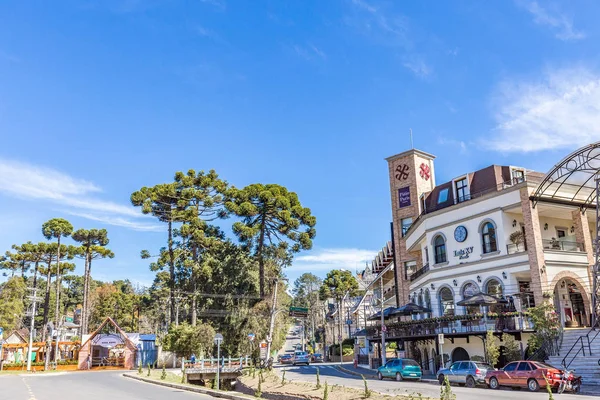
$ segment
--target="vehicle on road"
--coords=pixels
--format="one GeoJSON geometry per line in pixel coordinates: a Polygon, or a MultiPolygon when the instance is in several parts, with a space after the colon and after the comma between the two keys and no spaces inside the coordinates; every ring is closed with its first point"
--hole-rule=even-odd
{"type": "Polygon", "coordinates": [[[495,371],[488,371],[485,378],[486,382],[491,389],[498,389],[503,386],[518,388],[527,388],[533,392],[537,391],[541,388],[546,388],[546,380],[552,389],[558,389],[563,375],[563,371],[559,369],[544,363],[533,361],[516,361],[508,364],[502,369],[495,371]]]}
{"type": "Polygon", "coordinates": [[[568,370],[563,373],[562,378],[559,384],[557,391],[558,394],[561,394],[566,391],[569,392],[579,393],[581,388],[582,381],[582,377],[575,374],[575,370],[568,370]]]}
{"type": "Polygon", "coordinates": [[[495,369],[490,365],[484,362],[472,361],[456,361],[448,368],[441,368],[437,374],[437,378],[440,385],[444,384],[445,378],[448,378],[449,383],[454,383],[472,388],[480,384],[486,384],[486,375],[488,371],[492,371],[495,369]]]}
{"type": "Polygon", "coordinates": [[[310,360],[311,362],[310,356],[307,352],[301,351],[296,351],[296,352],[293,358],[293,365],[303,364],[310,365],[310,360]]]}
{"type": "Polygon", "coordinates": [[[384,365],[378,368],[377,377],[381,380],[384,378],[393,378],[400,382],[405,379],[420,380],[422,376],[422,372],[420,367],[417,362],[411,359],[401,358],[403,359],[391,359],[384,365]]]}
{"type": "Polygon", "coordinates": [[[324,362],[324,358],[323,354],[319,353],[316,353],[311,355],[311,362],[315,363],[318,362],[324,362]]]}
{"type": "Polygon", "coordinates": [[[293,362],[293,356],[290,354],[285,354],[280,357],[279,362],[282,364],[292,364],[293,362]]]}

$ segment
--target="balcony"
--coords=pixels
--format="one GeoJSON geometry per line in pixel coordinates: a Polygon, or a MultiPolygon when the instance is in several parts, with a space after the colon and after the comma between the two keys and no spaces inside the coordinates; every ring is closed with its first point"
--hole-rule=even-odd
{"type": "Polygon", "coordinates": [[[412,282],[414,281],[429,271],[430,267],[429,264],[425,264],[422,268],[418,270],[409,276],[409,280],[412,282]]]}
{"type": "Polygon", "coordinates": [[[527,250],[527,245],[526,243],[522,243],[518,245],[512,243],[507,245],[507,254],[514,254],[524,252],[528,251],[527,250]]]}
{"type": "Polygon", "coordinates": [[[549,240],[542,240],[543,248],[546,251],[552,251],[573,252],[585,252],[585,247],[583,243],[571,241],[563,241],[555,239],[549,240]]]}
{"type": "MultiPolygon", "coordinates": [[[[447,335],[465,336],[471,334],[484,333],[490,330],[497,332],[515,332],[530,331],[534,329],[533,324],[525,313],[518,312],[509,312],[511,313],[500,314],[488,313],[487,319],[483,318],[483,314],[447,316],[386,324],[387,331],[386,338],[429,338],[437,336],[440,333],[447,335]]],[[[367,336],[371,339],[381,338],[381,334],[379,326],[367,327],[367,336]]]]}

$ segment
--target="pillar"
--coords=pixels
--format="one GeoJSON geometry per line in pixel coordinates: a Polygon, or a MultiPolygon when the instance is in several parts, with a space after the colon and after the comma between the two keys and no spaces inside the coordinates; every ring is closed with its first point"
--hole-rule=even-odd
{"type": "Polygon", "coordinates": [[[583,213],[578,210],[574,210],[572,213],[572,220],[575,231],[576,241],[579,243],[583,243],[587,256],[588,264],[587,273],[588,271],[589,287],[585,290],[593,296],[593,270],[595,262],[595,257],[592,243],[592,239],[589,227],[589,223],[585,211],[583,213]]]}
{"type": "Polygon", "coordinates": [[[529,260],[531,280],[531,287],[533,292],[536,305],[543,304],[543,292],[549,290],[548,285],[547,275],[545,271],[545,261],[538,209],[533,207],[529,194],[528,188],[524,186],[520,191],[521,206],[525,230],[525,238],[527,245],[527,251],[529,260]]]}

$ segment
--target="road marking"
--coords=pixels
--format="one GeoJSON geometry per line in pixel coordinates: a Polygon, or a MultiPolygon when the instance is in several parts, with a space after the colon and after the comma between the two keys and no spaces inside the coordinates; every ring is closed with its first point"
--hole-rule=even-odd
{"type": "Polygon", "coordinates": [[[25,377],[22,376],[21,378],[27,389],[29,393],[30,397],[28,400],[36,400],[36,398],[33,392],[33,391],[27,382],[25,378],[25,377]]]}

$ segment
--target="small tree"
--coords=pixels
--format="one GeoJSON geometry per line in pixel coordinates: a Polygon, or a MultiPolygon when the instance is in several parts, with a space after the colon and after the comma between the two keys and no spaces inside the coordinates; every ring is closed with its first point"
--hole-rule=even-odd
{"type": "Polygon", "coordinates": [[[543,375],[546,382],[546,389],[548,393],[549,396],[549,400],[554,400],[552,391],[552,387],[549,382],[546,376],[547,375],[543,375]]]}
{"type": "Polygon", "coordinates": [[[325,382],[324,391],[323,400],[328,400],[328,386],[327,381],[325,382]]]}
{"type": "Polygon", "coordinates": [[[489,330],[486,336],[485,346],[485,350],[486,358],[488,363],[493,366],[497,364],[500,355],[499,346],[497,345],[493,331],[489,330]]]}
{"type": "Polygon", "coordinates": [[[522,231],[520,230],[518,231],[516,231],[510,234],[509,239],[511,242],[517,246],[517,250],[519,249],[519,245],[524,242],[524,235],[522,231]]]}
{"type": "Polygon", "coordinates": [[[282,379],[281,382],[282,386],[285,385],[285,372],[286,372],[284,368],[282,375],[282,379]]]}
{"type": "Polygon", "coordinates": [[[147,365],[147,376],[149,377],[151,374],[151,365],[149,362],[147,365]]]}
{"type": "Polygon", "coordinates": [[[165,364],[163,363],[162,367],[161,380],[165,380],[167,376],[165,364]]]}
{"type": "Polygon", "coordinates": [[[183,364],[182,367],[182,376],[181,383],[186,383],[186,377],[185,364],[183,364]]]}
{"type": "Polygon", "coordinates": [[[261,387],[262,381],[262,374],[263,373],[259,372],[259,376],[257,389],[254,394],[256,396],[254,397],[260,398],[262,395],[262,385],[261,387]]]}
{"type": "Polygon", "coordinates": [[[321,387],[320,378],[320,374],[319,367],[316,367],[316,389],[320,389],[321,387]]]}
{"type": "Polygon", "coordinates": [[[441,387],[440,392],[440,400],[455,400],[457,395],[453,394],[453,393],[448,379],[446,375],[444,378],[444,385],[441,387]]]}
{"type": "Polygon", "coordinates": [[[372,392],[372,391],[368,389],[368,386],[366,378],[361,373],[362,381],[363,379],[364,389],[364,398],[368,398],[371,396],[372,392]]]}
{"type": "Polygon", "coordinates": [[[143,372],[143,370],[141,362],[138,365],[138,373],[140,376],[143,372]]]}
{"type": "Polygon", "coordinates": [[[528,340],[529,354],[531,354],[537,350],[545,343],[553,343],[559,335],[560,323],[554,307],[550,302],[544,301],[543,303],[527,310],[535,328],[535,332],[528,340]]]}
{"type": "Polygon", "coordinates": [[[516,361],[521,359],[521,351],[519,345],[513,336],[509,334],[505,333],[502,335],[502,339],[504,346],[503,354],[505,358],[507,363],[509,362],[516,361]]]}

